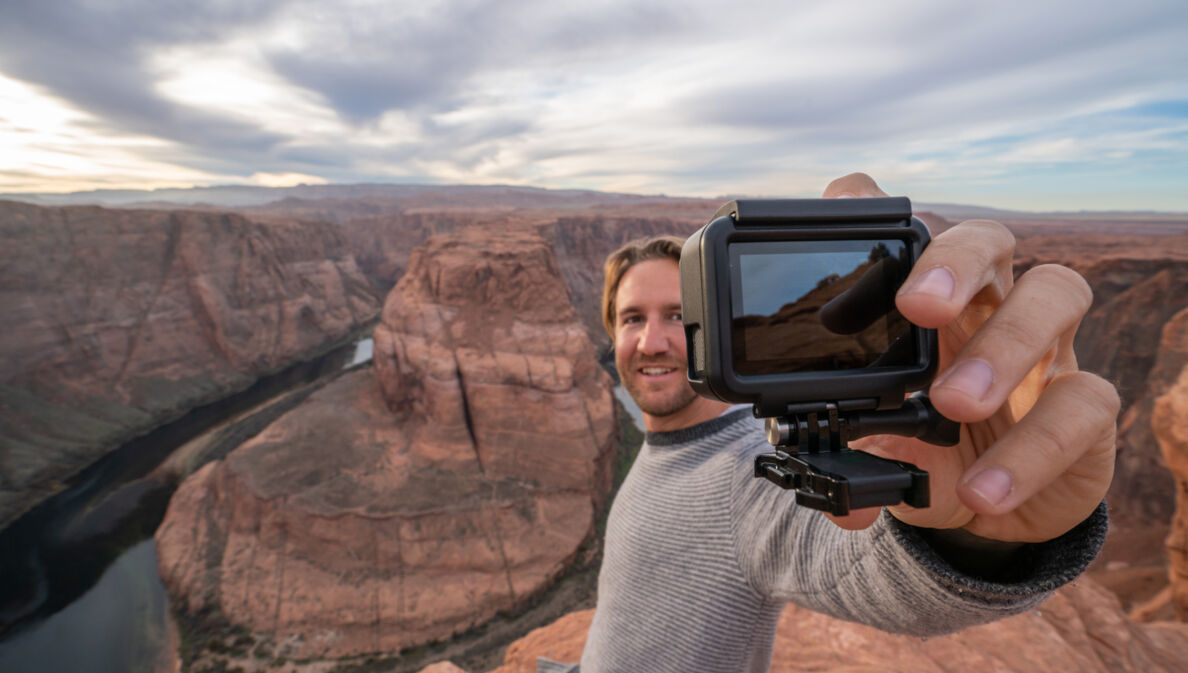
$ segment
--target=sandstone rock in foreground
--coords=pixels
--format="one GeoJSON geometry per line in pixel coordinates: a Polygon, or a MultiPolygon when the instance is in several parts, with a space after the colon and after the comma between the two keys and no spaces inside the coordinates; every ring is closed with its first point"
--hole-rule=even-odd
{"type": "Polygon", "coordinates": [[[46,208],[13,202],[0,202],[0,309],[6,324],[0,332],[0,507],[0,529],[33,504],[60,491],[65,480],[119,444],[193,408],[251,385],[258,377],[318,353],[375,318],[380,305],[337,231],[328,224],[289,221],[261,224],[231,213],[118,210],[95,207],[46,208]]]}
{"type": "MultiPolygon", "coordinates": [[[[1088,578],[1082,578],[1053,595],[1035,611],[951,635],[925,639],[887,634],[866,626],[841,621],[793,606],[787,607],[779,620],[770,673],[789,673],[819,671],[930,673],[965,673],[969,671],[1079,673],[1133,672],[1168,673],[1185,670],[1184,652],[1188,652],[1188,625],[1172,623],[1138,624],[1128,620],[1114,596],[1088,578]]],[[[504,664],[492,673],[534,673],[537,655],[565,662],[578,662],[593,614],[592,610],[570,614],[508,646],[504,664]]]]}
{"type": "Polygon", "coordinates": [[[157,534],[160,571],[171,594],[192,614],[211,607],[275,644],[275,653],[289,658],[340,657],[399,649],[451,636],[518,604],[547,585],[567,564],[590,534],[609,487],[616,427],[610,379],[596,364],[592,347],[574,313],[548,244],[533,232],[476,232],[433,238],[413,254],[408,273],[390,295],[375,334],[375,367],[341,376],[222,462],[208,465],[181,485],[157,534]]]}
{"type": "MultiPolygon", "coordinates": [[[[1166,543],[1169,557],[1170,596],[1176,618],[1183,622],[1188,621],[1188,365],[1184,365],[1174,385],[1155,401],[1151,424],[1169,469],[1176,479],[1176,511],[1166,543]]],[[[1164,328],[1164,343],[1180,343],[1188,352],[1188,309],[1176,315],[1164,328]]]]}

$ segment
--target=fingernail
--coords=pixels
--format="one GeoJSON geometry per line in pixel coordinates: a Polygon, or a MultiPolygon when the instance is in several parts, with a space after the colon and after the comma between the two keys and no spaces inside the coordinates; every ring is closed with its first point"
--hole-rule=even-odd
{"type": "Polygon", "coordinates": [[[938,297],[946,300],[952,297],[955,284],[953,277],[949,271],[941,266],[927,272],[904,290],[903,293],[920,293],[938,297]]]}
{"type": "Polygon", "coordinates": [[[967,486],[986,502],[996,506],[1000,503],[1011,493],[1013,487],[1011,476],[1001,468],[992,467],[984,470],[969,481],[967,486]]]}
{"type": "Polygon", "coordinates": [[[966,361],[948,370],[934,385],[952,388],[980,401],[989,390],[993,382],[993,372],[989,364],[984,361],[975,359],[966,361]]]}

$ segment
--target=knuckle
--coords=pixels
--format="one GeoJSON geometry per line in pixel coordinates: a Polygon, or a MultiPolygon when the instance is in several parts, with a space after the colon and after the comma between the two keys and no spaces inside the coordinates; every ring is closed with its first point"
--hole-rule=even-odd
{"type": "Polygon", "coordinates": [[[855,196],[880,193],[881,191],[874,179],[868,174],[861,172],[854,172],[831,181],[824,191],[825,195],[850,195],[855,196]]]}
{"type": "Polygon", "coordinates": [[[1108,424],[1114,424],[1121,409],[1121,400],[1115,386],[1105,379],[1091,372],[1077,371],[1058,376],[1052,383],[1065,389],[1064,393],[1069,395],[1078,402],[1078,406],[1085,408],[1108,424]]]}
{"type": "Polygon", "coordinates": [[[995,334],[987,336],[985,343],[986,347],[1001,347],[1001,344],[1017,344],[1023,347],[1026,352],[1033,352],[1046,351],[1051,344],[1041,331],[1036,329],[1032,321],[1021,315],[1003,312],[995,316],[992,327],[995,334]]]}
{"type": "Polygon", "coordinates": [[[965,227],[988,239],[997,247],[1013,250],[1017,241],[1014,235],[1007,227],[996,221],[984,219],[966,220],[957,226],[965,227]]]}
{"type": "Polygon", "coordinates": [[[1093,292],[1091,287],[1084,277],[1074,270],[1068,267],[1056,264],[1043,264],[1028,270],[1023,276],[1029,279],[1059,290],[1058,294],[1062,303],[1068,301],[1074,302],[1079,314],[1085,313],[1093,302],[1093,292]]]}
{"type": "Polygon", "coordinates": [[[932,242],[940,247],[962,252],[971,259],[980,260],[985,266],[993,262],[1007,260],[1014,256],[1015,237],[1005,226],[993,220],[966,220],[937,236],[932,242]]]}
{"type": "Polygon", "coordinates": [[[1095,404],[1112,418],[1116,417],[1121,409],[1121,400],[1116,387],[1105,379],[1095,374],[1087,372],[1076,372],[1081,376],[1075,377],[1081,380],[1080,387],[1084,390],[1086,395],[1092,398],[1095,404]]]}
{"type": "Polygon", "coordinates": [[[1020,428],[1025,444],[1033,457],[1045,464],[1058,464],[1063,462],[1062,457],[1066,446],[1069,442],[1066,432],[1067,424],[1056,424],[1036,422],[1020,428]]]}

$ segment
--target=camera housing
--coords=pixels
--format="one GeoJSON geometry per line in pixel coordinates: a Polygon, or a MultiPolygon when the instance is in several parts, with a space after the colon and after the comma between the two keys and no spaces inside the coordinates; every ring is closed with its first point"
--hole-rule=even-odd
{"type": "Polygon", "coordinates": [[[833,401],[843,410],[899,408],[905,392],[926,386],[936,371],[936,332],[909,324],[894,307],[894,294],[929,241],[928,229],[911,212],[908,198],[735,200],[720,208],[709,223],[685,241],[680,264],[683,319],[689,357],[688,379],[698,393],[724,401],[756,404],[760,417],[779,416],[804,404],[833,401]],[[854,289],[860,279],[868,286],[857,288],[851,313],[833,321],[858,324],[835,325],[811,319],[828,305],[845,314],[843,291],[854,289]],[[853,328],[862,324],[853,314],[869,311],[872,322],[855,336],[853,328]],[[797,299],[789,296],[794,287],[809,289],[797,299]],[[870,262],[885,250],[889,255],[870,262]]]}
{"type": "Polygon", "coordinates": [[[848,440],[871,434],[900,434],[943,445],[956,443],[960,426],[939,416],[924,397],[905,400],[905,393],[927,387],[936,371],[937,343],[935,330],[920,328],[905,320],[895,307],[895,294],[930,240],[926,226],[911,214],[911,201],[903,197],[863,199],[779,199],[737,200],[726,204],[684,244],[679,267],[689,380],[696,393],[722,401],[752,404],[756,417],[768,419],[768,438],[778,451],[757,460],[756,473],[797,492],[797,502],[843,515],[852,508],[906,502],[915,506],[928,505],[927,474],[909,465],[849,450],[848,440]]]}

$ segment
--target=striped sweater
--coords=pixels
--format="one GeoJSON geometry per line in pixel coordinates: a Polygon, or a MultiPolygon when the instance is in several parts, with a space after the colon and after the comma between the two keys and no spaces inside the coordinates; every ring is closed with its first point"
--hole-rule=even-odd
{"type": "MultiPolygon", "coordinates": [[[[581,673],[631,672],[763,672],[769,668],[776,620],[786,601],[891,632],[920,635],[943,634],[1027,610],[1084,570],[1100,548],[1107,527],[1104,506],[1076,529],[1056,540],[1027,547],[1015,583],[997,584],[966,576],[953,569],[910,527],[885,514],[866,531],[842,531],[817,511],[795,506],[791,494],[753,475],[754,455],[770,450],[759,426],[746,410],[736,410],[701,425],[669,433],[650,433],[611,509],[599,582],[597,608],[580,665],[581,673]]],[[[542,660],[541,670],[574,670],[558,666],[542,660]]]]}

